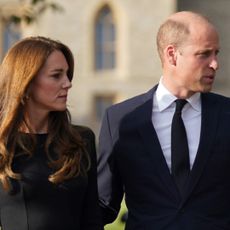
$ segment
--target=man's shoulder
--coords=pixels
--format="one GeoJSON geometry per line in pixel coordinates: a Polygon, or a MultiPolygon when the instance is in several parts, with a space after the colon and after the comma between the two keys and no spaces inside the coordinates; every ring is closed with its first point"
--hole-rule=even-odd
{"type": "Polygon", "coordinates": [[[221,110],[229,113],[230,111],[230,98],[226,96],[217,93],[209,92],[211,93],[206,93],[202,94],[202,105],[206,107],[206,108],[221,109],[221,110]]]}
{"type": "Polygon", "coordinates": [[[202,96],[203,98],[219,102],[228,103],[230,103],[230,98],[224,95],[222,95],[218,93],[212,92],[208,92],[210,93],[206,93],[202,94],[202,96]]]}
{"type": "Polygon", "coordinates": [[[115,104],[109,107],[108,110],[110,112],[118,112],[118,113],[122,112],[122,113],[133,110],[134,109],[142,104],[144,104],[147,100],[151,100],[153,98],[153,94],[155,90],[155,87],[146,92],[135,96],[118,103],[115,104]]]}

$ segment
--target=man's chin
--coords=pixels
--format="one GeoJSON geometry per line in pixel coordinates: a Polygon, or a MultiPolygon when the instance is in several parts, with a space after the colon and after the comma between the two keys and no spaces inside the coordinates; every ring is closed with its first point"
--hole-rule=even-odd
{"type": "Polygon", "coordinates": [[[201,92],[203,93],[207,93],[211,91],[212,89],[212,85],[208,86],[206,86],[202,88],[201,92]]]}

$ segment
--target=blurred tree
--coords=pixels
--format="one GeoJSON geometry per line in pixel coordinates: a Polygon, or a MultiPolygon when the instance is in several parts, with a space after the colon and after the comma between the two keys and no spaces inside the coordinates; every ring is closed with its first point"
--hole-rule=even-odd
{"type": "Polygon", "coordinates": [[[42,14],[48,9],[50,9],[54,11],[63,11],[63,8],[57,3],[52,2],[54,1],[44,0],[17,0],[12,1],[6,0],[4,1],[0,0],[0,18],[3,22],[10,23],[19,24],[22,22],[27,23],[25,24],[30,24],[36,21],[39,17],[42,14]]]}

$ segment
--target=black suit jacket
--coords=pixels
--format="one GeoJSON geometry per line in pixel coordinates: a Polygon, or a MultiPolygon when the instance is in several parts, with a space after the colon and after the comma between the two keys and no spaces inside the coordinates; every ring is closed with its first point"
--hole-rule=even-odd
{"type": "Polygon", "coordinates": [[[172,178],[151,120],[154,88],[147,93],[128,100],[122,103],[113,106],[108,109],[105,114],[100,135],[99,146],[98,171],[99,195],[105,223],[113,221],[119,210],[124,191],[126,203],[129,213],[126,228],[128,230],[161,230],[165,229],[172,230],[213,230],[230,229],[230,101],[228,98],[212,93],[201,94],[202,106],[201,130],[200,141],[196,158],[188,181],[186,190],[181,200],[172,178]]]}

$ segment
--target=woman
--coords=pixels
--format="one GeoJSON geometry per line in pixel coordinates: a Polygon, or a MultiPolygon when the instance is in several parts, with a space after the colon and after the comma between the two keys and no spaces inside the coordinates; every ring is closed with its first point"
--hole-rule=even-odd
{"type": "Polygon", "coordinates": [[[73,76],[74,66],[73,55],[67,46],[59,42],[43,37],[29,37],[18,42],[7,52],[0,69],[0,200],[0,214],[2,230],[53,230],[94,230],[101,229],[98,213],[96,170],[96,159],[94,135],[89,128],[70,125],[70,115],[66,106],[67,98],[73,76]]]}

